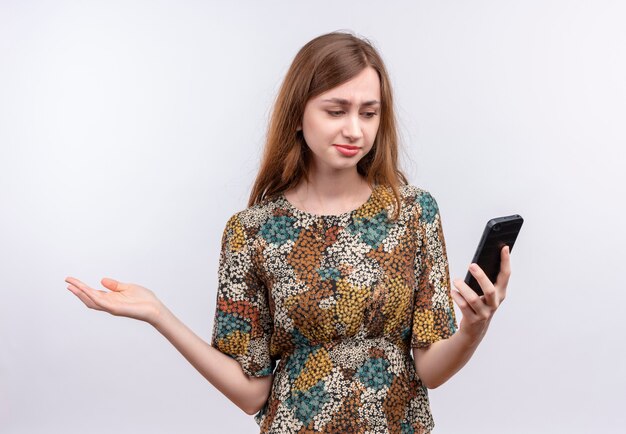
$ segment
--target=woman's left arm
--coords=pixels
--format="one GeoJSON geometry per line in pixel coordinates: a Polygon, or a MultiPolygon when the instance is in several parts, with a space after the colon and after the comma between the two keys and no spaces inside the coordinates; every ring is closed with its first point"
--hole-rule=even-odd
{"type": "Polygon", "coordinates": [[[490,322],[495,312],[506,296],[506,291],[511,271],[509,246],[504,246],[501,251],[501,263],[500,270],[494,285],[479,266],[475,264],[470,265],[470,271],[480,285],[484,295],[479,296],[461,279],[454,280],[454,285],[458,291],[451,290],[452,297],[461,310],[462,318],[458,331],[448,338],[440,340],[431,344],[426,348],[413,348],[413,355],[416,371],[424,386],[431,390],[444,383],[463,367],[471,357],[486,333],[490,322]]]}

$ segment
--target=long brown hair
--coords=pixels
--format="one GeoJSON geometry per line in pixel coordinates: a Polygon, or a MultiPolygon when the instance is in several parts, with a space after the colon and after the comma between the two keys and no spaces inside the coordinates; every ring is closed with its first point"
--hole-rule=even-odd
{"type": "Polygon", "coordinates": [[[268,127],[266,141],[259,171],[250,195],[248,206],[252,206],[267,197],[273,196],[297,185],[303,176],[307,182],[311,154],[302,134],[297,128],[302,119],[306,103],[311,99],[353,78],[367,67],[372,67],[378,73],[381,89],[381,102],[380,123],[372,149],[357,164],[357,172],[363,176],[371,187],[375,184],[391,187],[396,202],[395,213],[393,219],[397,218],[400,207],[399,184],[408,184],[407,179],[398,166],[398,137],[391,84],[381,57],[369,41],[344,32],[332,32],[315,38],[302,47],[295,57],[282,84],[275,102],[268,127]]]}

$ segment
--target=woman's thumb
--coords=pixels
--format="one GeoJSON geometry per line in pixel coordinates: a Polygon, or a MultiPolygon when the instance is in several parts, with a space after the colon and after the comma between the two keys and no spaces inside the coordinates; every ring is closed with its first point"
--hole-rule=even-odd
{"type": "Polygon", "coordinates": [[[109,289],[113,291],[117,291],[121,290],[121,286],[117,280],[110,278],[106,277],[101,280],[102,285],[109,289]]]}

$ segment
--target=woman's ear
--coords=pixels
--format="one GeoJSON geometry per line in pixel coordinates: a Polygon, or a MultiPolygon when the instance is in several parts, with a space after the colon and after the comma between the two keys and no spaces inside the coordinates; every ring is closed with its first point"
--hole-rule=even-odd
{"type": "Polygon", "coordinates": [[[297,131],[301,131],[302,129],[303,128],[299,125],[296,130],[297,131]]]}

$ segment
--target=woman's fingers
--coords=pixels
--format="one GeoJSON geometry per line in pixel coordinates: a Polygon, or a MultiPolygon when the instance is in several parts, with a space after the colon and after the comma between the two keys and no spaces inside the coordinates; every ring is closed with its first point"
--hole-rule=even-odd
{"type": "Polygon", "coordinates": [[[75,286],[71,284],[66,288],[69,290],[75,295],[88,307],[92,309],[102,310],[78,288],[75,286]]]}
{"type": "Polygon", "coordinates": [[[456,279],[454,282],[454,286],[458,289],[456,296],[462,299],[460,304],[457,300],[457,303],[464,313],[463,309],[464,305],[470,309],[471,313],[477,314],[480,312],[480,308],[477,302],[480,302],[477,295],[464,281],[460,279],[456,279]]]}
{"type": "Polygon", "coordinates": [[[497,299],[495,287],[486,274],[476,263],[472,263],[469,268],[470,272],[478,282],[483,292],[484,296],[485,303],[493,308],[497,308],[499,303],[497,299]]]}
{"type": "Polygon", "coordinates": [[[467,302],[459,292],[459,291],[455,290],[451,290],[451,295],[453,299],[462,311],[465,312],[465,310],[469,305],[467,302]]]}
{"type": "Polygon", "coordinates": [[[126,286],[120,282],[114,279],[106,277],[104,277],[101,281],[102,285],[111,290],[111,291],[115,291],[117,292],[126,289],[126,286]]]}
{"type": "Polygon", "coordinates": [[[67,287],[76,295],[90,308],[103,311],[106,310],[106,301],[100,293],[104,293],[104,291],[97,291],[90,288],[80,287],[71,284],[67,287]]]}
{"type": "Polygon", "coordinates": [[[111,307],[109,302],[105,297],[107,293],[106,291],[96,290],[90,287],[79,280],[74,278],[69,277],[64,280],[74,287],[78,293],[74,292],[88,307],[98,310],[110,311],[111,307]]]}
{"type": "Polygon", "coordinates": [[[65,281],[73,285],[81,290],[87,294],[93,296],[92,298],[98,298],[102,295],[108,294],[108,292],[106,291],[93,289],[79,280],[74,278],[68,277],[65,281]]]}
{"type": "Polygon", "coordinates": [[[90,287],[78,279],[77,279],[73,277],[67,277],[65,280],[66,282],[83,291],[87,289],[91,289],[90,287]]]}
{"type": "Polygon", "coordinates": [[[489,319],[493,314],[506,295],[506,287],[510,274],[510,255],[508,246],[504,246],[501,251],[501,267],[495,285],[478,265],[474,263],[470,265],[469,270],[479,284],[482,290],[484,295],[478,296],[463,280],[459,279],[454,280],[454,285],[459,291],[451,291],[451,295],[464,314],[474,314],[485,319],[489,319]]]}
{"type": "Polygon", "coordinates": [[[497,277],[496,282],[496,287],[498,288],[500,295],[500,301],[504,300],[506,295],[506,291],[511,273],[510,248],[509,246],[504,246],[501,251],[501,259],[500,270],[497,277]]]}

